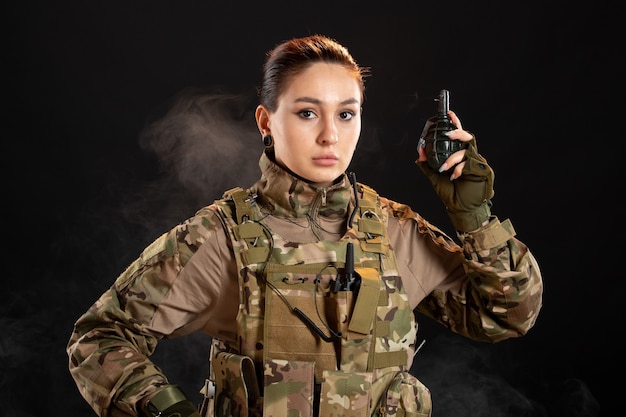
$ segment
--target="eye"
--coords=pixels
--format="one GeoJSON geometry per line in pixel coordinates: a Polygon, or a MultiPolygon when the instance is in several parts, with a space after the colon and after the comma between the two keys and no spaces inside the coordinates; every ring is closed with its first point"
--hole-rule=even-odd
{"type": "Polygon", "coordinates": [[[306,119],[311,119],[315,117],[315,113],[313,111],[305,109],[298,112],[298,114],[302,117],[306,119]]]}
{"type": "Polygon", "coordinates": [[[354,116],[354,112],[350,111],[343,111],[339,113],[339,118],[342,120],[351,120],[354,116]]]}

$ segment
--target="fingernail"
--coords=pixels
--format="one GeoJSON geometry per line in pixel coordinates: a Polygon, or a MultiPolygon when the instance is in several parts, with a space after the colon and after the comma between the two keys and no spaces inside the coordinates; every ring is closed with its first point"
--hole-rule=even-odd
{"type": "Polygon", "coordinates": [[[448,168],[447,163],[444,162],[440,167],[439,170],[440,173],[446,171],[448,168]]]}
{"type": "Polygon", "coordinates": [[[448,131],[443,134],[446,136],[451,136],[449,135],[453,132],[450,131],[448,131]]]}
{"type": "Polygon", "coordinates": [[[454,173],[452,173],[450,177],[450,181],[454,181],[452,180],[456,179],[456,177],[454,173]]]}

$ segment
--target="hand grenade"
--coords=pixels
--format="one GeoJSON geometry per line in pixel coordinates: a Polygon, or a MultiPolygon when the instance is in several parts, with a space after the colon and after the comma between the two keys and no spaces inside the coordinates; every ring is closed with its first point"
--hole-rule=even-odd
{"type": "Polygon", "coordinates": [[[426,152],[428,164],[437,171],[450,155],[466,147],[466,143],[448,138],[445,134],[446,132],[457,129],[457,126],[453,124],[448,114],[449,110],[449,91],[444,89],[440,91],[438,99],[434,99],[438,102],[438,111],[433,123],[429,128],[424,138],[425,142],[424,148],[426,152]]]}

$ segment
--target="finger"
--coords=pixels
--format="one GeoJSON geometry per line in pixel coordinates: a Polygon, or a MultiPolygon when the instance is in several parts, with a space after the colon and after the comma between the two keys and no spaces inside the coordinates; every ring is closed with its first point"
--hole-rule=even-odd
{"type": "Polygon", "coordinates": [[[452,181],[457,178],[459,178],[462,174],[463,169],[466,163],[466,162],[464,159],[463,161],[457,164],[454,168],[451,174],[450,179],[452,181]]]}
{"type": "Polygon", "coordinates": [[[458,116],[453,111],[449,110],[448,114],[452,122],[457,128],[462,130],[462,125],[460,120],[458,116]]]}
{"type": "Polygon", "coordinates": [[[462,142],[466,142],[472,140],[474,136],[470,133],[464,130],[460,129],[456,129],[456,130],[449,131],[445,133],[447,137],[454,140],[458,140],[462,142]]]}
{"type": "Polygon", "coordinates": [[[418,150],[418,161],[425,161],[427,158],[426,153],[424,148],[420,146],[417,150],[418,150]]]}
{"type": "Polygon", "coordinates": [[[446,161],[450,167],[451,167],[462,162],[466,160],[465,156],[466,152],[466,149],[462,149],[458,151],[453,153],[446,161]]]}
{"type": "MultiPolygon", "coordinates": [[[[466,149],[462,149],[454,153],[448,157],[444,163],[440,166],[439,172],[443,172],[453,168],[456,170],[459,164],[463,164],[464,165],[466,149]]],[[[458,177],[462,171],[462,166],[459,173],[458,177]]]]}
{"type": "Polygon", "coordinates": [[[447,133],[448,138],[459,140],[463,142],[469,141],[473,138],[472,134],[462,129],[462,125],[459,118],[453,111],[449,111],[449,115],[451,120],[457,128],[457,129],[451,131],[447,133]]]}

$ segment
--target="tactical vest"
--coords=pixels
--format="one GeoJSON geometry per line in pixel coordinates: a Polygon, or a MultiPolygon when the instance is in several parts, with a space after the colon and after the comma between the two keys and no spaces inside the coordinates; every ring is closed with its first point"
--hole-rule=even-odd
{"type": "Polygon", "coordinates": [[[234,346],[219,339],[213,339],[210,357],[211,372],[202,390],[206,398],[201,408],[202,416],[275,416],[350,416],[359,417],[382,416],[430,417],[431,403],[429,390],[407,371],[408,357],[414,353],[417,325],[397,270],[395,256],[386,236],[386,220],[375,190],[358,183],[359,197],[347,232],[336,242],[295,243],[285,240],[265,225],[254,195],[240,188],[230,189],[214,206],[220,212],[229,232],[238,266],[240,293],[237,323],[238,344],[234,346]],[[346,257],[350,245],[354,255],[354,275],[359,279],[353,289],[341,288],[347,266],[346,257]]]}

